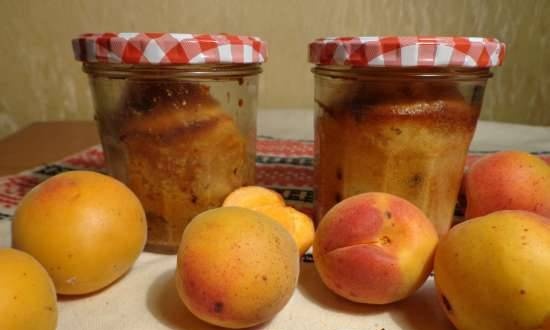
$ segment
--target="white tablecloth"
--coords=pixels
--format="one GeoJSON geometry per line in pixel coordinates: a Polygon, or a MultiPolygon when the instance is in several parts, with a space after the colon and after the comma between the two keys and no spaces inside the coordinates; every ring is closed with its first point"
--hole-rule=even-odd
{"type": "MultiPolygon", "coordinates": [[[[173,281],[176,260],[174,256],[159,255],[144,252],[127,275],[103,291],[83,297],[59,298],[59,330],[93,330],[104,329],[131,330],[179,329],[194,330],[214,328],[198,320],[188,312],[178,298],[173,281]]],[[[385,306],[371,306],[352,303],[336,296],[324,287],[311,263],[303,263],[298,287],[288,305],[269,323],[259,327],[259,329],[296,330],[306,329],[347,330],[355,329],[368,330],[391,330],[404,329],[439,330],[452,329],[436,302],[432,278],[413,296],[401,302],[385,306]]],[[[550,151],[550,127],[535,127],[487,122],[480,122],[471,149],[477,151],[489,151],[505,149],[516,149],[530,151],[550,151]]],[[[260,135],[297,139],[313,139],[313,113],[303,110],[275,111],[260,111],[258,131],[260,135]]],[[[10,246],[10,221],[0,221],[0,247],[10,246]]]]}
{"type": "MultiPolygon", "coordinates": [[[[486,121],[479,121],[470,149],[473,151],[484,151],[507,150],[514,149],[528,151],[550,151],[550,126],[533,126],[492,122],[486,121]]],[[[294,110],[285,110],[282,116],[280,110],[273,110],[263,111],[259,113],[258,124],[258,133],[262,135],[293,139],[312,140],[314,135],[313,132],[313,112],[300,109],[294,110]]]]}

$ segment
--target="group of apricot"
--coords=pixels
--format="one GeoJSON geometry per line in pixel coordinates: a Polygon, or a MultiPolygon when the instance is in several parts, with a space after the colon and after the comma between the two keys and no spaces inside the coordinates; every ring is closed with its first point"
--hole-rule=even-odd
{"type": "MultiPolygon", "coordinates": [[[[221,207],[198,214],[185,228],[178,251],[176,270],[176,288],[183,303],[195,316],[211,324],[232,328],[250,327],[270,320],[288,303],[297,285],[300,268],[300,257],[313,245],[314,264],[323,283],[337,295],[358,303],[387,304],[409,297],[424,283],[433,270],[439,302],[451,322],[459,329],[512,330],[550,330],[550,166],[537,157],[523,152],[501,152],[486,156],[475,162],[465,173],[463,186],[467,201],[466,220],[452,227],[446,234],[439,236],[432,223],[419,208],[403,198],[382,192],[370,192],[349,197],[334,206],[319,222],[316,231],[312,220],[305,214],[287,205],[281,195],[274,191],[257,186],[241,187],[229,194],[221,207]]],[[[56,294],[85,294],[105,288],[129,270],[144,248],[147,230],[145,214],[136,196],[121,183],[105,175],[83,171],[72,171],[50,178],[30,191],[20,203],[12,224],[13,249],[0,249],[0,263],[7,266],[0,276],[0,310],[0,329],[55,329],[57,320],[56,294]]]]}

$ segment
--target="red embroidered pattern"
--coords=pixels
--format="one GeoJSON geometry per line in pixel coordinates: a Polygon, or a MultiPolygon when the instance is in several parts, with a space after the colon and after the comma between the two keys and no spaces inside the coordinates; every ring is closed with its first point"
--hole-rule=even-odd
{"type": "MultiPolygon", "coordinates": [[[[309,141],[280,140],[265,138],[259,138],[256,145],[257,153],[257,167],[256,172],[257,184],[275,189],[283,195],[289,204],[308,214],[312,213],[313,194],[312,190],[313,182],[313,143],[309,141]]],[[[0,219],[12,216],[18,203],[29,190],[47,178],[64,171],[80,169],[99,171],[104,171],[104,156],[100,146],[94,146],[79,153],[65,158],[58,162],[41,166],[19,174],[0,178],[0,219]]],[[[486,153],[471,153],[467,160],[467,166],[480,157],[486,153]]],[[[541,158],[550,164],[550,152],[539,153],[541,158]]]]}

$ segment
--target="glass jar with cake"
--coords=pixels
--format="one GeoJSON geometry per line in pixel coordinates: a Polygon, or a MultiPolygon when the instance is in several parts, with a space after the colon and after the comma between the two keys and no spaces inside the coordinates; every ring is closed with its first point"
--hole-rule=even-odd
{"type": "Polygon", "coordinates": [[[224,35],[199,35],[168,33],[109,33],[82,35],[72,41],[76,59],[83,62],[83,69],[88,75],[95,105],[95,113],[108,172],[128,185],[137,195],[145,209],[148,223],[148,237],[146,249],[153,252],[176,253],[185,225],[195,216],[208,209],[220,206],[225,196],[238,187],[253,184],[255,179],[255,149],[258,76],[266,56],[265,43],[256,37],[224,35]]]}
{"type": "Polygon", "coordinates": [[[354,37],[350,38],[325,38],[316,40],[310,44],[310,62],[314,63],[316,116],[315,121],[315,211],[317,222],[335,204],[344,198],[364,192],[375,191],[388,192],[409,200],[425,212],[440,234],[446,233],[451,224],[468,150],[480,112],[486,82],[491,75],[490,68],[501,64],[504,54],[504,44],[495,39],[455,37],[354,37]]]}

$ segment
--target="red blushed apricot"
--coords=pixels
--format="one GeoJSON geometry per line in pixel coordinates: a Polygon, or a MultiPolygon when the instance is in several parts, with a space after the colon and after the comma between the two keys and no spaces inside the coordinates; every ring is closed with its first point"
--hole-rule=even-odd
{"type": "Polygon", "coordinates": [[[434,227],[432,223],[423,213],[419,213],[420,209],[411,207],[411,203],[404,199],[391,198],[388,202],[388,207],[385,213],[385,226],[383,231],[390,231],[392,236],[397,236],[401,239],[395,241],[391,246],[396,249],[400,249],[404,248],[408,245],[416,244],[421,242],[415,242],[415,240],[423,240],[425,235],[428,236],[431,231],[434,227]],[[424,219],[415,221],[409,219],[416,219],[420,218],[424,219]]]}
{"type": "Polygon", "coordinates": [[[42,184],[38,185],[36,189],[30,191],[28,195],[33,195],[33,198],[37,201],[35,202],[41,204],[45,203],[46,204],[51,203],[51,200],[55,198],[69,200],[69,201],[73,200],[79,196],[78,187],[78,183],[72,178],[58,175],[55,180],[45,180],[42,184]]]}
{"type": "Polygon", "coordinates": [[[322,259],[323,267],[334,270],[325,278],[325,284],[336,293],[353,301],[360,302],[365,302],[361,297],[369,297],[369,303],[378,304],[389,303],[388,297],[397,295],[401,287],[401,277],[398,261],[395,257],[387,253],[375,245],[362,244],[337,249],[330,252],[322,259]],[[370,284],[367,286],[363,285],[366,282],[370,284]]]}
{"type": "Polygon", "coordinates": [[[313,250],[316,267],[324,283],[336,293],[350,300],[364,303],[381,304],[393,302],[411,295],[425,280],[431,270],[433,253],[438,240],[438,236],[434,226],[418,208],[411,203],[399,197],[384,193],[365,193],[348,198],[335,206],[325,215],[320,223],[315,237],[313,250]]]}
{"type": "Polygon", "coordinates": [[[550,166],[538,157],[525,152],[513,151],[504,151],[485,156],[473,163],[466,173],[464,180],[464,187],[467,203],[465,215],[467,219],[478,217],[500,210],[521,210],[533,212],[550,218],[550,166]]]}
{"type": "Polygon", "coordinates": [[[231,314],[228,310],[231,307],[226,303],[227,299],[223,284],[217,283],[213,283],[205,278],[202,273],[200,264],[205,262],[197,255],[187,254],[181,261],[181,267],[186,269],[187,277],[176,277],[177,285],[186,292],[189,298],[190,309],[202,314],[211,314],[218,315],[220,319],[225,319],[224,315],[231,314]]]}
{"type": "Polygon", "coordinates": [[[184,231],[178,252],[176,278],[178,294],[191,313],[204,321],[216,325],[231,328],[246,328],[268,321],[282,309],[291,297],[296,286],[299,272],[299,258],[297,246],[287,230],[276,221],[258,212],[238,207],[222,207],[204,212],[194,218],[184,231]]]}
{"type": "Polygon", "coordinates": [[[352,245],[372,242],[376,237],[382,226],[383,222],[383,216],[376,207],[374,200],[367,198],[362,201],[358,199],[349,199],[349,202],[345,204],[338,204],[332,209],[331,221],[326,223],[327,224],[318,230],[317,232],[327,237],[322,247],[324,253],[340,248],[352,245]]]}

